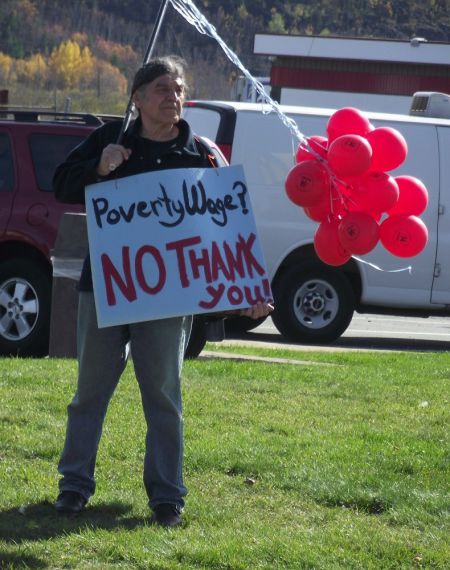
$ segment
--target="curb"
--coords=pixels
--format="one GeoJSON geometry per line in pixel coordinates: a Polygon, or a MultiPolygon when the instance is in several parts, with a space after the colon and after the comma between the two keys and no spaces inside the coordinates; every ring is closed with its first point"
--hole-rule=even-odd
{"type": "Polygon", "coordinates": [[[218,359],[224,359],[238,361],[253,361],[280,364],[316,366],[341,366],[336,364],[302,360],[273,357],[268,357],[253,355],[248,355],[214,351],[202,351],[198,358],[199,360],[218,359]]]}

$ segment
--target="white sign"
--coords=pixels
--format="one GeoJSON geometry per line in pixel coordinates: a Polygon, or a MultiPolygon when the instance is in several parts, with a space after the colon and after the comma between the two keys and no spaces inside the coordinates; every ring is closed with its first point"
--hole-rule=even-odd
{"type": "Polygon", "coordinates": [[[98,322],[100,327],[192,314],[206,313],[248,307],[258,301],[270,301],[272,297],[254,221],[242,166],[217,168],[162,170],[100,183],[86,187],[86,208],[89,246],[98,322]]]}

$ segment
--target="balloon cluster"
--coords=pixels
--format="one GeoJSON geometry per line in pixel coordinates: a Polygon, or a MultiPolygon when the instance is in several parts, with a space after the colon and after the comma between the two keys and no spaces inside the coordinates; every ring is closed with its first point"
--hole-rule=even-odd
{"type": "Polygon", "coordinates": [[[353,255],[367,254],[380,242],[391,254],[401,257],[415,256],[423,250],[428,240],[428,229],[420,217],[428,205],[428,193],[424,183],[412,176],[392,176],[388,173],[402,164],[407,156],[407,143],[399,131],[390,127],[374,127],[358,109],[349,107],[337,110],[330,118],[327,125],[328,138],[317,135],[306,138],[307,142],[299,145],[296,155],[296,164],[288,174],[285,184],[287,194],[291,201],[303,208],[307,216],[319,224],[314,237],[314,246],[317,254],[323,262],[335,266],[343,264],[353,255]]]}

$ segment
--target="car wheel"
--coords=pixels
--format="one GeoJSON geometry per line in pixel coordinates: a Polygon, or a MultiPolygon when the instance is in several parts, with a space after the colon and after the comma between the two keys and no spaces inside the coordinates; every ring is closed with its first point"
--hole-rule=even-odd
{"type": "Polygon", "coordinates": [[[288,268],[275,283],[273,288],[275,305],[275,309],[272,315],[272,319],[279,332],[288,339],[298,342],[318,344],[332,342],[341,336],[351,322],[355,305],[354,293],[348,278],[341,272],[318,263],[309,263],[288,268]]]}
{"type": "Polygon", "coordinates": [[[226,318],[224,324],[226,333],[230,335],[241,334],[252,330],[256,328],[264,322],[268,317],[262,317],[258,319],[252,319],[248,317],[232,316],[226,318]]]}
{"type": "Polygon", "coordinates": [[[193,359],[197,358],[202,351],[207,341],[206,332],[206,327],[205,322],[202,318],[194,317],[190,336],[185,352],[185,359],[193,359]]]}
{"type": "Polygon", "coordinates": [[[0,355],[27,356],[42,356],[48,354],[51,300],[51,276],[42,265],[32,261],[18,260],[8,260],[0,264],[0,355]]]}

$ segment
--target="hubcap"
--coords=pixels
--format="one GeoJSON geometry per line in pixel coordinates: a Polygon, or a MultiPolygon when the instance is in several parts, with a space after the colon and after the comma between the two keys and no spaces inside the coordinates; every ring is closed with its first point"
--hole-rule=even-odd
{"type": "Polygon", "coordinates": [[[37,293],[30,283],[25,280],[18,278],[12,278],[0,284],[0,335],[5,339],[16,342],[24,339],[31,333],[36,324],[39,311],[39,303],[37,293]]]}
{"type": "Polygon", "coordinates": [[[295,316],[302,325],[310,329],[319,329],[323,328],[331,323],[337,315],[339,307],[339,299],[336,290],[326,281],[317,279],[307,281],[299,288],[293,299],[295,316]]]}

